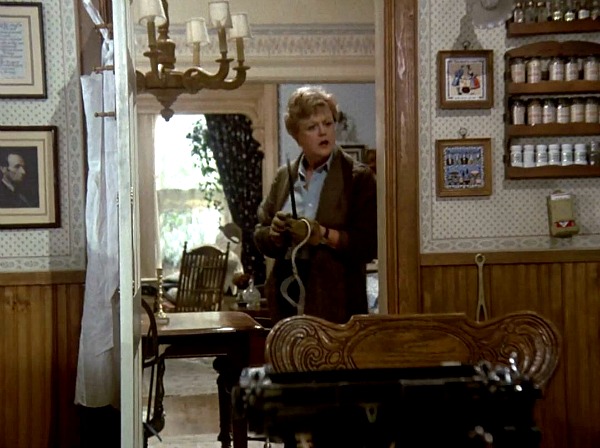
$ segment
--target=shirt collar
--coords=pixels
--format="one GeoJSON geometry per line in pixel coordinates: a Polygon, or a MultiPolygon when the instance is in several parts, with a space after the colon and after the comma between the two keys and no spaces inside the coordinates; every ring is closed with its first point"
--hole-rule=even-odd
{"type": "MultiPolygon", "coordinates": [[[[321,173],[322,172],[328,172],[330,168],[332,162],[333,156],[334,151],[332,151],[327,161],[315,169],[315,172],[321,173]]],[[[305,168],[306,160],[304,154],[302,154],[300,159],[299,164],[298,174],[300,178],[304,180],[306,177],[306,166],[305,168]]]]}

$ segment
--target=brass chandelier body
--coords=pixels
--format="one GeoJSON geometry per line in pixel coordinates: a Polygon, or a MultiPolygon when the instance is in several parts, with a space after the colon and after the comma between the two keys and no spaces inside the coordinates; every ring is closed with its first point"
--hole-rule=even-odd
{"type": "Polygon", "coordinates": [[[136,72],[137,93],[148,92],[155,96],[162,106],[161,114],[167,122],[175,113],[171,107],[179,95],[183,93],[194,94],[205,88],[217,90],[235,90],[246,81],[246,72],[250,67],[245,65],[243,38],[251,37],[246,14],[230,14],[228,1],[209,2],[209,19],[212,29],[216,30],[219,44],[220,58],[216,60],[219,69],[214,73],[209,73],[200,66],[200,47],[209,43],[209,39],[205,20],[201,18],[191,18],[186,25],[187,43],[193,47],[193,66],[183,72],[175,69],[176,55],[175,57],[176,45],[169,36],[168,0],[140,0],[140,23],[146,25],[148,34],[148,51],[143,53],[150,61],[150,71],[146,73],[136,72]],[[237,53],[237,66],[233,67],[235,77],[228,79],[233,58],[228,58],[228,40],[235,41],[237,53]],[[158,36],[155,35],[158,24],[158,36]]]}

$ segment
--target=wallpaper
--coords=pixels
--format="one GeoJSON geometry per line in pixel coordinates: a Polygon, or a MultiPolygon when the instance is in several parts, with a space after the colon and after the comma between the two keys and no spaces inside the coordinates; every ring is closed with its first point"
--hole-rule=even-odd
{"type": "Polygon", "coordinates": [[[78,60],[78,53],[76,34],[77,26],[74,0],[46,0],[42,2],[45,45],[46,74],[48,99],[0,99],[0,124],[8,126],[54,125],[58,127],[58,152],[59,198],[61,227],[54,229],[0,229],[0,272],[75,270],[85,269],[84,168],[83,139],[78,60]]]}
{"type": "Polygon", "coordinates": [[[504,124],[504,53],[509,49],[533,42],[548,40],[587,40],[599,42],[600,38],[597,34],[550,35],[525,38],[507,38],[505,26],[487,29],[475,29],[471,21],[470,0],[447,2],[420,0],[419,5],[419,44],[421,57],[419,61],[420,145],[419,152],[420,176],[421,252],[426,253],[484,251],[543,250],[554,249],[590,249],[600,247],[600,178],[504,180],[503,152],[504,124]],[[494,78],[494,108],[482,110],[444,110],[437,108],[437,52],[444,50],[462,50],[466,44],[473,50],[482,49],[493,50],[494,78]],[[460,128],[466,129],[468,138],[492,138],[493,190],[491,196],[479,197],[437,198],[435,188],[436,173],[435,154],[436,139],[461,139],[460,128]],[[557,189],[572,193],[575,198],[575,215],[581,229],[580,234],[572,238],[549,238],[546,197],[557,189]]]}

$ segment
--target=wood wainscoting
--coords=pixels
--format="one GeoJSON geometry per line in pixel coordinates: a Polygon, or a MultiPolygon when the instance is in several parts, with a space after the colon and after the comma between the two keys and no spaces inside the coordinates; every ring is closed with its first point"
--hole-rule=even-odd
{"type": "MultiPolygon", "coordinates": [[[[496,317],[513,311],[526,310],[536,311],[552,321],[558,328],[562,336],[562,349],[558,368],[538,407],[537,418],[542,431],[542,448],[600,447],[600,383],[596,377],[600,369],[600,251],[583,251],[496,253],[485,253],[486,260],[483,269],[484,291],[489,317],[496,317]]],[[[475,254],[423,254],[421,258],[422,313],[465,312],[471,319],[476,317],[478,294],[478,271],[475,261],[475,254]]]]}
{"type": "Polygon", "coordinates": [[[79,420],[74,400],[74,394],[81,319],[83,306],[85,271],[66,271],[62,272],[0,273],[0,403],[0,447],[56,447],[67,448],[79,446],[79,420]]]}

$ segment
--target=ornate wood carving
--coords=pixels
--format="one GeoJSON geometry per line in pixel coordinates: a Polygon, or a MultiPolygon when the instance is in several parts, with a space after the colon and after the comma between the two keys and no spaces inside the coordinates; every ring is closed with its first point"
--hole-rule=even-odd
{"type": "Polygon", "coordinates": [[[271,331],[266,341],[266,359],[277,372],[310,371],[333,369],[345,369],[432,366],[445,362],[457,362],[471,364],[486,360],[495,365],[508,365],[508,359],[514,351],[517,355],[517,362],[520,372],[530,377],[540,386],[544,385],[551,377],[558,363],[560,347],[560,337],[554,325],[538,314],[526,311],[508,314],[498,318],[479,323],[470,320],[463,314],[377,315],[354,316],[347,324],[336,324],[311,316],[295,316],[279,322],[271,331]]]}

